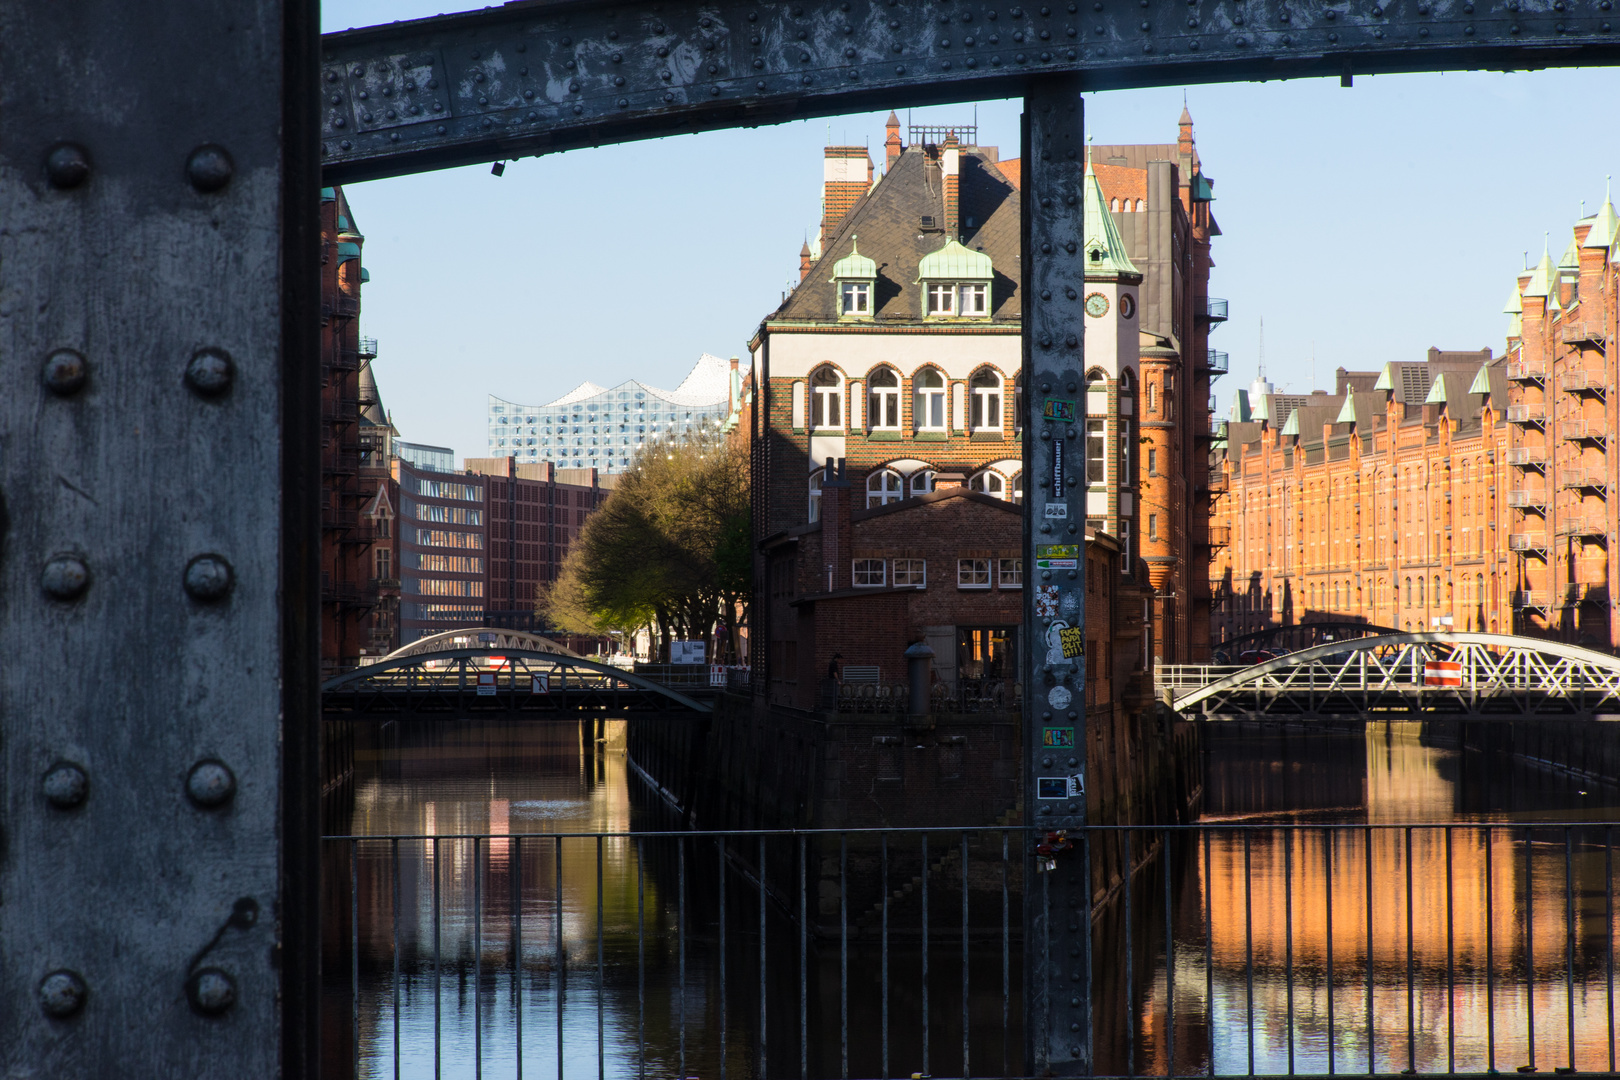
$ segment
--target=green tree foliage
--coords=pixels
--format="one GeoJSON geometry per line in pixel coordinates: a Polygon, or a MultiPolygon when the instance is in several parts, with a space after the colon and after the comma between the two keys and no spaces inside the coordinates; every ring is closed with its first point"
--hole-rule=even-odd
{"type": "Polygon", "coordinates": [[[578,634],[653,627],[665,656],[669,639],[711,640],[717,622],[734,631],[719,641],[729,651],[735,639],[735,624],[746,617],[751,571],[748,465],[744,452],[716,431],[670,436],[646,445],[601,506],[587,520],[553,587],[540,597],[539,613],[561,628],[578,634]]]}

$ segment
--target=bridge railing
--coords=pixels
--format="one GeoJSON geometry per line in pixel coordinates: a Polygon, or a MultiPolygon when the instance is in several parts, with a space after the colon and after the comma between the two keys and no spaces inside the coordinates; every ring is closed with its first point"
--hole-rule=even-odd
{"type": "Polygon", "coordinates": [[[360,1076],[494,1068],[582,1076],[1024,1076],[1023,1027],[1059,1015],[1053,1060],[1091,1059],[1092,1076],[1613,1070],[1615,1038],[1613,823],[1420,825],[1210,824],[1180,827],[1091,827],[1061,835],[1023,828],[339,836],[325,839],[327,976],[334,1054],[360,1076]],[[1041,963],[1023,991],[1025,957],[1041,963]]]}

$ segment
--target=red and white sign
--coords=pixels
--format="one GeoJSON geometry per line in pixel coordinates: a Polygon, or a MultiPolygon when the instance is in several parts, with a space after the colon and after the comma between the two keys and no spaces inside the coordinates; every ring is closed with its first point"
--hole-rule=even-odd
{"type": "Polygon", "coordinates": [[[1460,687],[1462,683],[1462,664],[1457,661],[1448,661],[1430,660],[1425,663],[1425,686],[1460,687]]]}
{"type": "Polygon", "coordinates": [[[495,696],[497,691],[496,678],[496,673],[492,671],[478,672],[477,696],[495,696]]]}
{"type": "Polygon", "coordinates": [[[726,667],[723,665],[710,665],[709,678],[710,687],[724,687],[726,683],[726,667]]]}

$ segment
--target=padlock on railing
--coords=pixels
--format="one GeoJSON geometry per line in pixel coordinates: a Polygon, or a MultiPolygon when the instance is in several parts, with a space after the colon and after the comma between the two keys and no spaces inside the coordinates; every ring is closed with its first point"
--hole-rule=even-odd
{"type": "Polygon", "coordinates": [[[1047,832],[1044,837],[1035,847],[1036,872],[1050,872],[1056,869],[1056,855],[1073,849],[1073,843],[1068,840],[1066,831],[1047,832]]]}

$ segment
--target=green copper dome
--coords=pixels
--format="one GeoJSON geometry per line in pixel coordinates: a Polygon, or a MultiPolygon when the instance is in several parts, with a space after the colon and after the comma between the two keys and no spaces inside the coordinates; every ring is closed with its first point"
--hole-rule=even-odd
{"type": "Polygon", "coordinates": [[[993,278],[992,260],[982,252],[971,250],[952,238],[940,249],[924,257],[920,263],[918,281],[933,280],[989,280],[993,278]]]}
{"type": "Polygon", "coordinates": [[[832,280],[845,279],[871,279],[877,277],[877,269],[875,261],[858,253],[858,237],[852,236],[851,253],[834,263],[832,280]]]}

